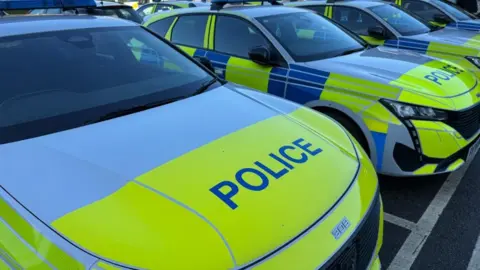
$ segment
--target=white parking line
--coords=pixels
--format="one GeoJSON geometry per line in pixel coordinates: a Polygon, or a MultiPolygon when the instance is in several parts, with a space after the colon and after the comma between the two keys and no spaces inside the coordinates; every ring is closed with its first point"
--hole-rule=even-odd
{"type": "Polygon", "coordinates": [[[410,269],[421,250],[427,238],[432,231],[441,214],[445,208],[454,193],[470,164],[467,164],[450,175],[446,180],[422,216],[405,241],[388,268],[388,270],[401,270],[410,269]]]}
{"type": "Polygon", "coordinates": [[[416,224],[413,222],[402,218],[385,212],[384,215],[384,221],[386,221],[392,224],[402,227],[411,231],[415,230],[416,224]]]}
{"type": "Polygon", "coordinates": [[[476,270],[480,269],[480,234],[479,237],[478,236],[477,241],[470,260],[468,265],[467,270],[476,270]]]}

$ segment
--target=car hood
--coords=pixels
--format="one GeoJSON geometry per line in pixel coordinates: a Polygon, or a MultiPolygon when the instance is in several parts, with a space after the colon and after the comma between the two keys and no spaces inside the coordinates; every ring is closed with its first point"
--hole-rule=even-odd
{"type": "Polygon", "coordinates": [[[403,96],[418,97],[417,101],[422,102],[426,99],[437,101],[431,106],[451,109],[457,107],[451,97],[459,96],[470,93],[478,87],[478,81],[474,74],[453,63],[405,50],[401,50],[380,46],[375,48],[344,56],[324,60],[305,63],[307,67],[319,69],[332,73],[344,75],[348,77],[330,76],[329,80],[339,80],[352,81],[351,77],[357,78],[356,84],[349,87],[366,87],[374,91],[374,88],[385,88],[386,85],[395,87],[399,91],[380,91],[376,93],[381,97],[395,99],[399,98],[401,90],[403,96]],[[378,87],[375,83],[384,84],[378,87]]]}
{"type": "Polygon", "coordinates": [[[469,56],[480,56],[480,34],[474,31],[451,28],[445,28],[428,33],[411,36],[399,37],[400,42],[416,42],[414,41],[428,42],[428,51],[445,52],[445,53],[469,56]]]}
{"type": "Polygon", "coordinates": [[[329,118],[297,104],[268,95],[227,85],[187,99],[145,111],[82,127],[0,146],[1,186],[27,209],[59,234],[81,248],[105,260],[143,269],[169,269],[174,264],[180,269],[225,269],[251,262],[276,249],[299,234],[329,211],[355,179],[359,168],[358,154],[345,130],[329,118]]]}

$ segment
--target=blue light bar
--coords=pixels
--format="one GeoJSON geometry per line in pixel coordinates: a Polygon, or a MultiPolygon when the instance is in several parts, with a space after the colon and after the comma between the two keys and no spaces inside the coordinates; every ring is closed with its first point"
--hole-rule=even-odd
{"type": "Polygon", "coordinates": [[[37,9],[58,8],[65,8],[88,7],[96,7],[95,0],[0,0],[0,10],[16,10],[20,9],[24,10],[29,9],[37,9]]]}

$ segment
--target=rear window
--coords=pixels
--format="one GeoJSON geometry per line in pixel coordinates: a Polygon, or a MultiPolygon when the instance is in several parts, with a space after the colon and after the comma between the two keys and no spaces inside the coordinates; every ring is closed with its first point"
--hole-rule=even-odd
{"type": "Polygon", "coordinates": [[[33,137],[81,126],[94,121],[103,115],[135,106],[191,95],[205,83],[213,79],[207,72],[175,49],[139,26],[130,26],[59,31],[0,38],[0,80],[2,84],[0,95],[0,144],[33,137]]]}
{"type": "Polygon", "coordinates": [[[87,14],[102,16],[118,17],[119,18],[129,20],[138,23],[142,23],[142,18],[133,8],[129,7],[121,7],[123,6],[115,7],[111,7],[105,6],[107,7],[98,7],[94,9],[89,9],[87,14]]]}

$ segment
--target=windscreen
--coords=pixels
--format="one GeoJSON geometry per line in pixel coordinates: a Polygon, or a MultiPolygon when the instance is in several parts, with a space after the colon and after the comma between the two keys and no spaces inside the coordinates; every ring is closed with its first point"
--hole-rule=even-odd
{"type": "Polygon", "coordinates": [[[471,20],[476,19],[475,16],[472,15],[458,7],[457,7],[452,4],[446,3],[442,1],[435,1],[435,3],[445,11],[456,19],[456,20],[463,21],[471,20]]]}
{"type": "Polygon", "coordinates": [[[311,12],[301,12],[297,13],[292,13],[256,18],[277,40],[287,51],[296,62],[305,62],[329,58],[341,55],[348,51],[360,49],[364,47],[360,42],[326,19],[311,12]]]}
{"type": "Polygon", "coordinates": [[[50,32],[0,38],[0,80],[2,84],[0,95],[0,143],[4,143],[60,131],[81,126],[106,114],[133,107],[192,95],[207,82],[214,78],[188,58],[139,26],[86,29],[50,32]]]}
{"type": "Polygon", "coordinates": [[[425,23],[419,20],[401,9],[389,4],[383,4],[385,5],[380,5],[369,8],[372,12],[378,16],[400,33],[403,36],[407,36],[420,34],[429,32],[432,30],[425,23]]]}

